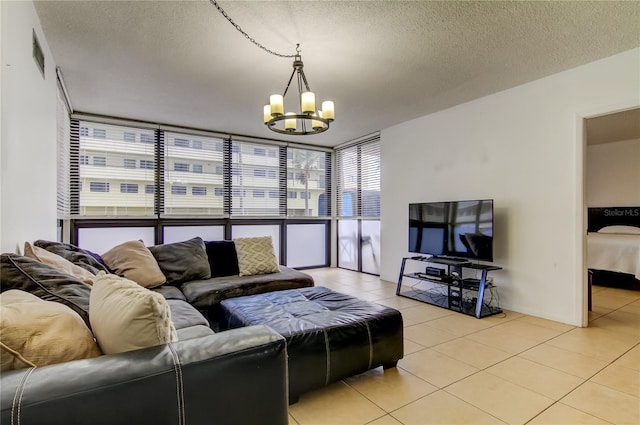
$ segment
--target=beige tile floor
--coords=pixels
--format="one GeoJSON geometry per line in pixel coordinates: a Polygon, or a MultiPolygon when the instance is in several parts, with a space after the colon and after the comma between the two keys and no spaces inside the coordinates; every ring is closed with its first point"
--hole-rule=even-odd
{"type": "Polygon", "coordinates": [[[317,286],[324,286],[396,308],[404,314],[405,355],[396,368],[385,371],[378,368],[302,395],[299,402],[290,406],[290,425],[327,424],[564,424],[640,424],[640,291],[600,287],[593,287],[593,307],[588,328],[580,328],[508,311],[501,315],[477,319],[408,299],[395,296],[395,283],[383,281],[377,277],[334,268],[306,270],[314,277],[317,286]]]}

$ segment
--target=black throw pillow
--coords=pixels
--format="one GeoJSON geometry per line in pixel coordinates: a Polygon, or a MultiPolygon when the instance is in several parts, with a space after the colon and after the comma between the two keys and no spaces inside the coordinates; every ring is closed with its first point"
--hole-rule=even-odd
{"type": "Polygon", "coordinates": [[[69,307],[80,315],[90,329],[91,327],[89,320],[89,304],[91,287],[74,277],[45,264],[41,263],[34,259],[14,254],[0,254],[0,279],[2,283],[0,287],[2,292],[12,289],[22,290],[37,296],[43,300],[59,302],[69,307]]]}
{"type": "Polygon", "coordinates": [[[205,245],[211,272],[211,277],[218,277],[235,275],[239,275],[239,271],[237,254],[235,244],[233,241],[205,241],[205,245]]]}
{"type": "Polygon", "coordinates": [[[41,240],[37,240],[32,244],[62,257],[74,264],[85,269],[94,274],[98,274],[100,270],[110,273],[109,269],[104,263],[99,255],[88,250],[83,249],[73,245],[59,242],[41,240]]]}
{"type": "Polygon", "coordinates": [[[203,279],[207,279],[211,277],[210,268],[208,257],[203,240],[199,236],[186,241],[153,246],[148,247],[166,278],[168,284],[177,284],[193,280],[203,279]]]}

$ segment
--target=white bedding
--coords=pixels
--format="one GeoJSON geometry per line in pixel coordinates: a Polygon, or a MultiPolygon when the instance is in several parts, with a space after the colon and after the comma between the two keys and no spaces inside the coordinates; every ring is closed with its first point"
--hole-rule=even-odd
{"type": "Polygon", "coordinates": [[[587,267],[591,269],[606,270],[630,274],[634,275],[636,279],[640,279],[640,235],[634,234],[617,234],[595,233],[588,233],[587,240],[587,267]]]}

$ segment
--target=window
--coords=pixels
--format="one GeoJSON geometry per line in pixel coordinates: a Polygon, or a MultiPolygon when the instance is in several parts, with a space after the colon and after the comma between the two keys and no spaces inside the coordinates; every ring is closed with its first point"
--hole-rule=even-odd
{"type": "Polygon", "coordinates": [[[187,191],[187,187],[185,186],[172,186],[171,189],[171,194],[174,195],[186,195],[187,191]]]}
{"type": "Polygon", "coordinates": [[[317,217],[330,215],[330,192],[326,191],[327,183],[331,179],[329,168],[330,170],[330,153],[311,149],[287,147],[287,190],[291,201],[287,202],[287,215],[292,216],[300,216],[317,217]],[[300,192],[299,200],[295,200],[298,192],[300,192]]]}
{"type": "Polygon", "coordinates": [[[80,129],[80,136],[87,137],[88,137],[89,133],[89,129],[87,127],[81,126],[80,129]]]}
{"type": "Polygon", "coordinates": [[[140,160],[139,167],[142,169],[154,169],[155,167],[155,161],[153,160],[140,160]]]}
{"type": "Polygon", "coordinates": [[[272,158],[275,158],[277,155],[277,150],[273,149],[268,149],[267,152],[268,156],[272,158]]]}
{"type": "Polygon", "coordinates": [[[154,188],[155,190],[155,186],[150,184],[146,184],[148,185],[145,185],[145,194],[153,194],[155,193],[154,188]]]}
{"type": "Polygon", "coordinates": [[[193,140],[189,134],[168,131],[160,134],[169,142],[164,144],[164,171],[162,177],[164,181],[164,204],[163,215],[168,216],[178,216],[201,215],[222,217],[225,213],[224,184],[224,159],[223,150],[217,151],[216,146],[223,146],[224,141],[218,138],[198,135],[197,140],[193,140]],[[182,189],[175,193],[173,188],[177,185],[186,187],[191,196],[183,197],[182,189]],[[216,196],[206,196],[213,192],[216,196]],[[191,149],[185,149],[191,145],[191,149]]]}
{"type": "Polygon", "coordinates": [[[176,138],[175,140],[174,138],[174,146],[179,147],[189,148],[189,140],[176,138]]]}
{"type": "Polygon", "coordinates": [[[279,198],[279,193],[276,191],[270,191],[269,194],[269,198],[279,198]]]}
{"type": "Polygon", "coordinates": [[[375,274],[379,274],[379,267],[375,253],[380,251],[380,147],[379,136],[376,135],[350,146],[336,150],[337,177],[338,239],[342,241],[345,248],[338,251],[338,266],[354,270],[375,274]]]}
{"type": "Polygon", "coordinates": [[[140,141],[141,143],[150,144],[155,144],[155,138],[153,134],[147,134],[143,133],[141,134],[140,135],[140,141]]]}
{"type": "Polygon", "coordinates": [[[86,136],[78,135],[78,151],[88,158],[79,161],[88,161],[92,166],[79,168],[76,178],[78,185],[83,184],[87,190],[71,197],[72,201],[72,213],[84,217],[98,216],[103,217],[146,217],[154,215],[154,205],[155,197],[141,192],[145,185],[155,185],[155,173],[141,173],[133,170],[138,167],[142,168],[149,163],[153,168],[155,153],[155,139],[152,131],[134,127],[72,120],[72,125],[87,128],[86,136]],[[137,144],[134,139],[145,134],[151,137],[152,144],[137,144]],[[96,136],[109,141],[96,140],[96,136]],[[114,187],[113,191],[109,191],[109,186],[114,187]]]}
{"type": "Polygon", "coordinates": [[[88,155],[80,155],[79,159],[80,165],[88,165],[89,161],[89,159],[88,155]]]}
{"type": "Polygon", "coordinates": [[[107,182],[90,182],[90,192],[109,192],[109,183],[107,182]]]}
{"type": "Polygon", "coordinates": [[[297,192],[293,191],[288,191],[287,194],[287,198],[290,199],[297,199],[297,192]]]}
{"type": "Polygon", "coordinates": [[[138,193],[138,184],[128,183],[121,183],[120,186],[120,192],[123,193],[138,193]]]}
{"type": "Polygon", "coordinates": [[[279,179],[280,161],[278,157],[271,158],[267,156],[268,149],[274,149],[272,145],[233,140],[232,147],[231,164],[232,168],[231,177],[232,196],[231,203],[231,216],[273,216],[277,217],[284,216],[285,210],[284,205],[280,206],[280,199],[264,196],[270,191],[278,191],[280,187],[279,179]],[[266,179],[267,175],[274,175],[275,179],[266,179]],[[246,193],[250,194],[247,200],[246,193]]]}
{"type": "Polygon", "coordinates": [[[174,166],[174,171],[187,172],[189,171],[189,164],[185,163],[175,163],[174,166]]]}
{"type": "Polygon", "coordinates": [[[268,170],[267,173],[267,177],[270,179],[275,179],[276,177],[276,171],[274,170],[268,170]]]}
{"type": "Polygon", "coordinates": [[[215,142],[213,151],[214,150],[218,152],[223,152],[223,149],[224,145],[222,141],[218,141],[220,142],[215,142]]]}

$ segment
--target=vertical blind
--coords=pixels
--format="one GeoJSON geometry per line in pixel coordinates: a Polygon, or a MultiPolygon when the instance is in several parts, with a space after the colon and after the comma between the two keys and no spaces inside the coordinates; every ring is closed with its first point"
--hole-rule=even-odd
{"type": "Polygon", "coordinates": [[[336,164],[337,214],[339,218],[380,218],[380,143],[379,134],[342,148],[336,149],[336,164]]]}

